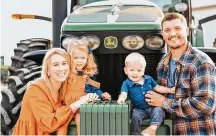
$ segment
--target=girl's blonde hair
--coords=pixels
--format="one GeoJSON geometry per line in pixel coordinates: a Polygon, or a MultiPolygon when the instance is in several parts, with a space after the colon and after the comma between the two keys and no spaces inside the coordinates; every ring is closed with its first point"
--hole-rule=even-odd
{"type": "Polygon", "coordinates": [[[71,58],[72,71],[75,72],[77,72],[75,68],[75,66],[73,66],[73,56],[74,52],[83,52],[87,54],[87,63],[83,70],[83,74],[91,77],[96,74],[98,73],[98,71],[95,59],[93,55],[89,46],[88,46],[89,44],[83,40],[74,40],[73,42],[68,45],[67,51],[71,58]]]}
{"type": "Polygon", "coordinates": [[[47,73],[49,72],[48,69],[50,63],[50,59],[53,55],[57,54],[63,57],[64,57],[64,58],[70,67],[70,57],[66,51],[60,48],[53,48],[49,50],[48,51],[45,56],[43,60],[42,71],[41,75],[50,90],[53,90],[54,89],[51,83],[50,79],[50,75],[47,73]]]}

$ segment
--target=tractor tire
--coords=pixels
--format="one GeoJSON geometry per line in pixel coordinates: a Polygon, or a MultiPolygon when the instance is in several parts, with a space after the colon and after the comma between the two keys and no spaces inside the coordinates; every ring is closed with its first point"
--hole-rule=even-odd
{"type": "Polygon", "coordinates": [[[8,80],[8,88],[3,88],[1,91],[2,98],[1,105],[1,135],[11,135],[17,120],[19,116],[22,99],[24,94],[26,90],[27,84],[30,81],[32,81],[40,77],[41,75],[41,70],[42,66],[38,66],[37,65],[33,66],[29,69],[25,68],[22,68],[17,70],[17,75],[15,76],[10,76],[8,80]]]}
{"type": "Polygon", "coordinates": [[[25,53],[33,51],[50,49],[51,47],[50,40],[41,38],[33,38],[31,39],[22,40],[17,44],[17,48],[14,49],[14,53],[15,55],[11,57],[12,63],[10,68],[9,69],[10,73],[10,77],[8,79],[8,87],[1,90],[2,99],[1,104],[1,135],[11,135],[15,125],[19,116],[21,104],[23,97],[27,87],[27,83],[36,79],[40,77],[41,77],[41,72],[42,66],[39,66],[42,64],[38,64],[32,60],[24,59],[23,56],[25,53]]]}
{"type": "Polygon", "coordinates": [[[10,69],[9,67],[10,76],[17,75],[17,70],[21,68],[28,68],[28,67],[36,64],[37,63],[31,60],[25,59],[24,60],[23,56],[25,53],[38,50],[45,50],[51,48],[50,41],[51,40],[40,38],[32,38],[30,39],[22,40],[18,43],[17,44],[17,48],[14,49],[14,56],[11,57],[12,63],[10,69]]]}

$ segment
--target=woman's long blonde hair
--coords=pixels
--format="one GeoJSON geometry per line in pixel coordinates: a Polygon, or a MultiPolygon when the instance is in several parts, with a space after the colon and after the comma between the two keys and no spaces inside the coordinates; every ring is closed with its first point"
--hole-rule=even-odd
{"type": "Polygon", "coordinates": [[[50,58],[55,54],[57,54],[63,57],[64,57],[64,58],[68,64],[70,66],[71,66],[70,63],[70,57],[66,51],[60,48],[53,48],[49,50],[48,51],[45,56],[43,60],[42,71],[41,75],[50,90],[54,90],[54,89],[51,83],[50,79],[50,75],[47,73],[49,72],[48,69],[50,62],[50,58]]]}
{"type": "Polygon", "coordinates": [[[88,45],[88,44],[81,40],[78,40],[74,41],[68,45],[67,51],[71,58],[72,72],[78,73],[77,72],[75,68],[75,66],[73,66],[73,56],[74,52],[83,52],[87,54],[87,63],[83,70],[83,74],[88,76],[91,77],[96,74],[98,73],[98,71],[95,59],[91,51],[89,46],[88,45]]]}

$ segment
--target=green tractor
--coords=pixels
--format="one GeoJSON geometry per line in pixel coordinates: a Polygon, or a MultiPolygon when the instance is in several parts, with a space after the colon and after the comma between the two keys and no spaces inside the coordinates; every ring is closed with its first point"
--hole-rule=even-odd
{"type": "MultiPolygon", "coordinates": [[[[126,77],[123,70],[125,57],[130,53],[135,51],[144,55],[147,62],[146,74],[150,75],[156,80],[156,67],[161,57],[167,52],[167,48],[162,38],[160,23],[164,15],[169,12],[177,12],[183,14],[188,21],[188,26],[191,26],[193,22],[191,4],[191,0],[108,0],[72,0],[70,3],[70,7],[72,12],[67,18],[67,0],[52,0],[53,10],[53,15],[52,19],[53,27],[53,46],[66,49],[69,43],[75,39],[83,39],[87,40],[92,48],[97,61],[99,73],[97,76],[97,80],[101,82],[101,89],[111,94],[114,101],[118,98],[119,93],[122,82],[126,77]]],[[[1,134],[6,135],[11,134],[14,126],[18,118],[22,99],[26,89],[26,85],[28,82],[40,77],[41,66],[46,50],[50,48],[50,41],[46,39],[36,38],[19,41],[17,49],[21,52],[18,58],[23,61],[15,61],[11,68],[13,72],[13,75],[9,77],[9,84],[8,88],[2,90],[1,115],[1,134]]],[[[160,128],[158,134],[172,134],[172,122],[168,115],[167,118],[164,122],[165,128],[160,128]]],[[[202,34],[202,31],[193,32],[196,30],[191,28],[189,37],[188,38],[193,46],[200,46],[199,42],[194,43],[199,39],[197,33],[202,34]]],[[[216,49],[208,49],[202,48],[205,52],[211,56],[214,62],[216,62],[216,49]]],[[[69,134],[75,134],[74,124],[73,121],[69,127],[69,134]]]]}

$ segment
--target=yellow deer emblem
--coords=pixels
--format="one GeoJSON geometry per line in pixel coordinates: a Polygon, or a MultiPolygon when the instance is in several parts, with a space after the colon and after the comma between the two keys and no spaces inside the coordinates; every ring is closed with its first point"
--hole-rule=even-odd
{"type": "Polygon", "coordinates": [[[105,48],[107,48],[112,49],[117,47],[118,45],[118,41],[116,37],[108,36],[110,37],[106,37],[104,40],[104,44],[105,48]]]}

